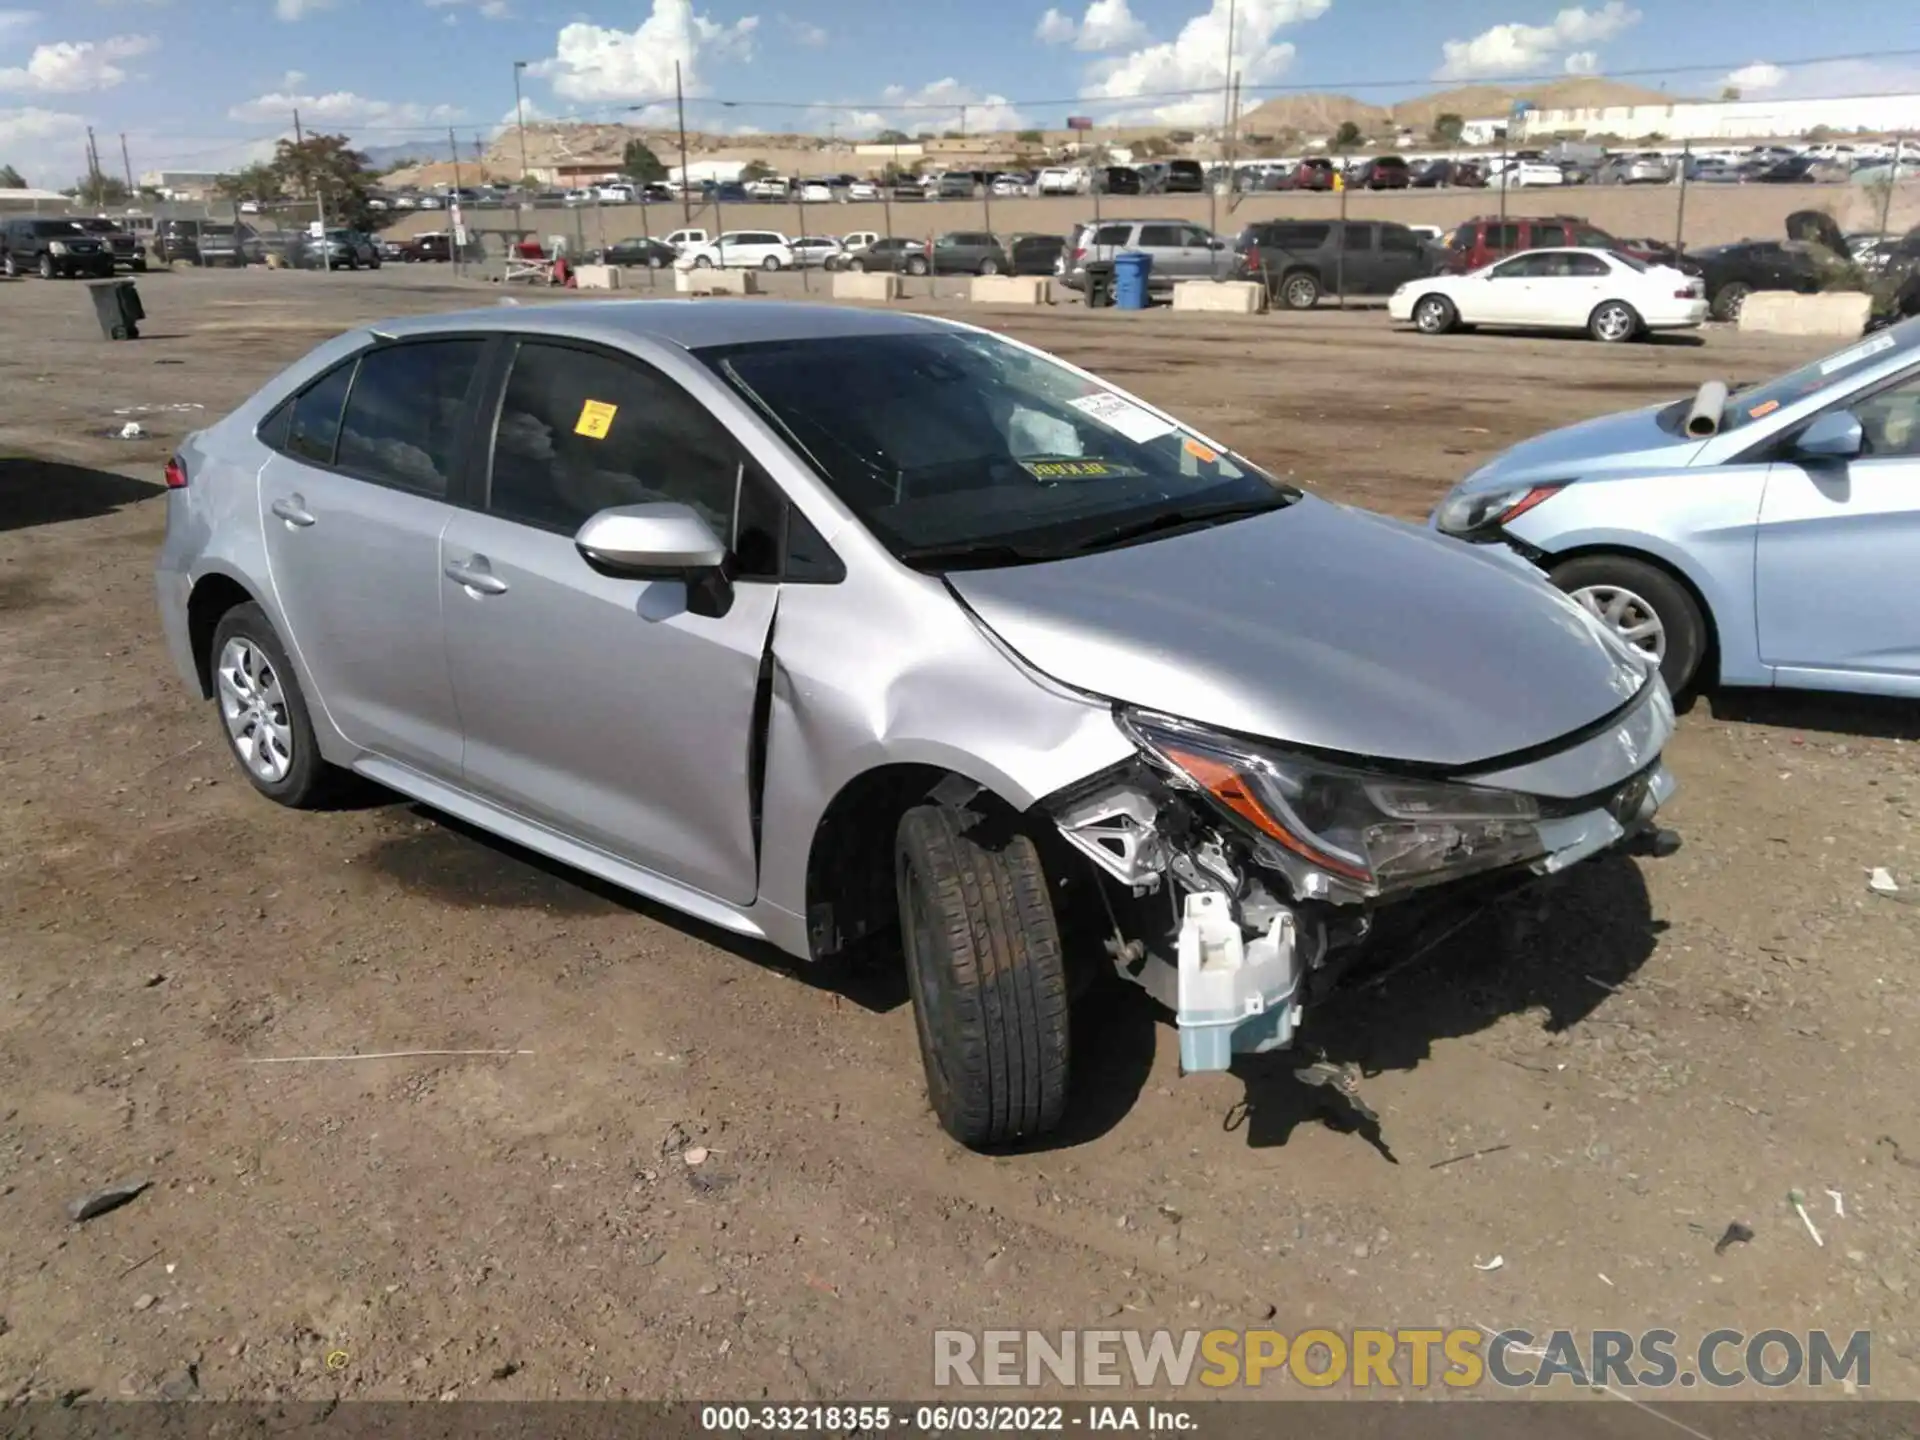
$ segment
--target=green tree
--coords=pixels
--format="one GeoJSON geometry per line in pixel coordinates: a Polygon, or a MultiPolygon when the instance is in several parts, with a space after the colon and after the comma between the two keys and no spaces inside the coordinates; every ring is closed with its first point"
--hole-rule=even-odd
{"type": "Polygon", "coordinates": [[[753,159],[743,164],[738,179],[742,183],[769,178],[774,174],[772,167],[762,160],[753,159]]]}
{"type": "Polygon", "coordinates": [[[897,129],[883,129],[876,138],[876,143],[886,145],[904,144],[910,142],[910,137],[904,132],[897,129]]]}
{"type": "Polygon", "coordinates": [[[1336,132],[1333,143],[1337,148],[1349,149],[1361,144],[1363,137],[1360,128],[1355,122],[1350,120],[1341,123],[1336,132]]]}
{"type": "Polygon", "coordinates": [[[1719,99],[1724,102],[1736,102],[1742,98],[1740,88],[1733,86],[1724,86],[1720,92],[1719,99]]]}
{"type": "Polygon", "coordinates": [[[79,177],[66,193],[90,205],[102,207],[123,205],[129,202],[131,192],[122,180],[102,173],[97,173],[91,176],[79,177]]]}
{"type": "Polygon", "coordinates": [[[0,188],[19,189],[28,188],[26,181],[14,167],[9,164],[0,166],[0,188]]]}
{"type": "Polygon", "coordinates": [[[1430,128],[1430,139],[1437,143],[1455,145],[1460,142],[1464,129],[1464,118],[1456,113],[1449,112],[1437,115],[1430,128]]]}
{"type": "Polygon", "coordinates": [[[650,147],[639,136],[629,140],[624,147],[621,168],[621,172],[631,181],[642,184],[664,180],[667,175],[667,168],[650,147]]]}
{"type": "Polygon", "coordinates": [[[1017,132],[1015,139],[1018,143],[1026,145],[1039,145],[1044,143],[1044,133],[1037,129],[1026,129],[1017,132]]]}
{"type": "Polygon", "coordinates": [[[329,224],[358,229],[373,229],[368,186],[372,178],[365,155],[353,149],[345,135],[312,133],[300,140],[280,139],[270,166],[285,193],[295,198],[322,201],[329,224]]]}
{"type": "Polygon", "coordinates": [[[219,177],[215,185],[216,192],[228,200],[251,200],[263,203],[284,199],[284,189],[280,176],[270,164],[258,163],[219,177]]]}

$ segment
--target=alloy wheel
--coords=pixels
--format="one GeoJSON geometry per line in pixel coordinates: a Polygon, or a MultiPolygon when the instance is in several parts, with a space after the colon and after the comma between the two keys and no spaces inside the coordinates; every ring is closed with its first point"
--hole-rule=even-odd
{"type": "Polygon", "coordinates": [[[234,635],[225,643],[218,662],[217,685],[221,714],[237,757],[256,777],[271,785],[284,780],[293,765],[293,732],[286,699],[272,662],[262,649],[245,635],[234,635]]]}
{"type": "Polygon", "coordinates": [[[1667,646],[1666,630],[1658,614],[1649,603],[1633,591],[1618,586],[1592,585],[1571,591],[1573,599],[1610,629],[1620,640],[1650,657],[1657,664],[1665,659],[1667,646]]]}
{"type": "Polygon", "coordinates": [[[1594,318],[1594,329],[1599,338],[1607,342],[1617,342],[1629,338],[1635,329],[1634,317],[1627,307],[1616,302],[1603,306],[1594,318]]]}
{"type": "Polygon", "coordinates": [[[1418,329],[1427,334],[1441,334],[1448,328],[1450,306],[1446,301],[1438,297],[1430,297],[1420,302],[1415,315],[1415,322],[1418,329]]]}

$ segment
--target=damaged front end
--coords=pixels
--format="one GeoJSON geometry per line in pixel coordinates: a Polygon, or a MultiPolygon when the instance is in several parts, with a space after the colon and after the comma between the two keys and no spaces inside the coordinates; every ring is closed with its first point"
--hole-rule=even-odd
{"type": "Polygon", "coordinates": [[[1468,774],[1435,774],[1431,767],[1381,768],[1222,733],[1163,714],[1122,708],[1117,719],[1139,749],[1136,757],[1050,798],[1047,807],[1062,836],[1098,868],[1115,967],[1173,1011],[1179,1027],[1183,1071],[1225,1070],[1236,1052],[1266,1052],[1291,1044],[1307,1002],[1324,995],[1367,939],[1378,907],[1464,882],[1554,873],[1646,829],[1675,786],[1658,755],[1674,725],[1670,699],[1656,678],[1626,708],[1579,735],[1468,774]]]}

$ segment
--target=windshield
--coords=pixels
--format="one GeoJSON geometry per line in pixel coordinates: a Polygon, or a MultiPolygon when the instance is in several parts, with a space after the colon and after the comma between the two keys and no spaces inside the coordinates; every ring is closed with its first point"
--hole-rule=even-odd
{"type": "Polygon", "coordinates": [[[1298,498],[1299,493],[1059,362],[983,333],[878,335],[760,343],[703,351],[701,357],[778,424],[836,494],[896,555],[931,568],[968,562],[1001,564],[1060,557],[1136,537],[1112,533],[1179,523],[1190,512],[1271,510],[1298,498]]]}
{"type": "Polygon", "coordinates": [[[40,220],[31,223],[30,232],[36,236],[57,236],[85,232],[79,224],[70,220],[40,220]]]}
{"type": "Polygon", "coordinates": [[[1920,352],[1920,317],[1915,317],[1876,333],[1765,384],[1741,390],[1729,398],[1719,428],[1721,432],[1733,431],[1846,379],[1860,365],[1880,363],[1901,353],[1911,358],[1920,352]]]}

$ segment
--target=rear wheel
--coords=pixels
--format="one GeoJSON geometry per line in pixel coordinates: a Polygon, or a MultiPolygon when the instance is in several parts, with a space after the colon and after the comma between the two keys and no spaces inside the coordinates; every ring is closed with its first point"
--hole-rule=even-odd
{"type": "Polygon", "coordinates": [[[1707,626],[1700,608],[1684,585],[1663,569],[1628,555],[1600,555],[1578,557],[1549,571],[1552,581],[1622,640],[1656,663],[1672,694],[1680,695],[1694,680],[1707,648],[1707,626]]]}
{"type": "Polygon", "coordinates": [[[693,264],[695,269],[705,269],[712,268],[713,262],[707,255],[700,255],[695,257],[693,264]]]}
{"type": "Polygon", "coordinates": [[[973,814],[940,804],[909,809],[897,828],[895,876],[908,976],[930,1100],[943,1129],[970,1148],[1000,1145],[1040,1135],[1056,1127],[1065,1112],[1069,1067],[1069,995],[1059,931],[1037,849],[1030,837],[973,814]]]}
{"type": "Polygon", "coordinates": [[[854,272],[864,272],[867,268],[864,260],[856,257],[847,261],[846,266],[847,269],[854,272]]]}
{"type": "Polygon", "coordinates": [[[1588,330],[1593,339],[1605,343],[1625,343],[1637,337],[1642,328],[1642,321],[1634,308],[1622,301],[1606,301],[1596,307],[1589,319],[1588,330]]]}
{"type": "Polygon", "coordinates": [[[210,646],[215,698],[227,744],[237,764],[258,791],[283,805],[304,809],[319,799],[330,771],[318,751],[305,699],[279,639],[261,606],[249,601],[226,612],[215,629],[210,646]]]}
{"type": "Polygon", "coordinates": [[[1421,298],[1414,307],[1413,316],[1415,326],[1421,333],[1429,335],[1443,335],[1456,327],[1459,318],[1456,306],[1446,297],[1435,293],[1421,298]]]}
{"type": "Polygon", "coordinates": [[[1746,298],[1751,292],[1752,287],[1744,282],[1733,281],[1724,285],[1715,293],[1711,305],[1711,313],[1715,319],[1725,322],[1739,322],[1746,298]]]}
{"type": "Polygon", "coordinates": [[[1308,272],[1296,272],[1284,277],[1281,284],[1281,298],[1287,309],[1309,309],[1316,304],[1322,292],[1317,277],[1308,272]]]}
{"type": "Polygon", "coordinates": [[[769,255],[763,260],[761,269],[770,272],[781,270],[782,266],[777,256],[769,255]]]}

